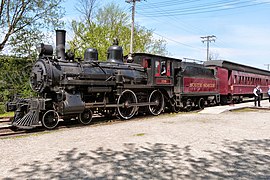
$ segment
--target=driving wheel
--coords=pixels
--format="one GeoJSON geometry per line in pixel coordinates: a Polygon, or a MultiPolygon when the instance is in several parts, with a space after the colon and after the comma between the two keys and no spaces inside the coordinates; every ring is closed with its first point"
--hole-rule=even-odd
{"type": "Polygon", "coordinates": [[[117,112],[120,117],[120,118],[125,119],[129,119],[133,117],[137,111],[137,106],[132,105],[135,103],[137,103],[137,98],[134,92],[130,90],[126,90],[121,93],[122,94],[118,97],[117,104],[117,112]]]}
{"type": "Polygon", "coordinates": [[[149,105],[148,108],[149,108],[149,112],[153,115],[158,115],[163,111],[164,107],[164,97],[162,93],[158,90],[155,90],[150,94],[149,99],[149,103],[153,103],[153,105],[149,105]]]}

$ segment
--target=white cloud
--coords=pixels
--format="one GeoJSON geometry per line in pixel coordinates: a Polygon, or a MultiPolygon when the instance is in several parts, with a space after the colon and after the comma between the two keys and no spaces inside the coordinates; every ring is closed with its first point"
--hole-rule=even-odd
{"type": "MultiPolygon", "coordinates": [[[[217,31],[217,41],[210,44],[210,52],[213,52],[219,55],[220,58],[232,61],[237,63],[241,63],[265,69],[264,64],[269,63],[270,59],[270,40],[270,27],[264,27],[244,25],[228,25],[221,31],[217,31]]],[[[199,59],[205,59],[206,53],[206,45],[202,43],[200,37],[196,35],[184,35],[182,32],[181,35],[175,35],[175,33],[172,33],[165,36],[174,41],[169,41],[167,46],[169,51],[173,56],[180,57],[189,57],[199,59]],[[186,44],[196,48],[193,49],[180,44],[175,42],[175,41],[186,44]]]]}
{"type": "Polygon", "coordinates": [[[232,27],[232,34],[228,34],[227,38],[230,39],[231,42],[234,43],[242,44],[244,47],[245,45],[252,46],[258,46],[256,45],[265,46],[270,46],[270,40],[269,42],[270,36],[270,27],[266,25],[262,29],[262,27],[249,26],[245,26],[241,25],[243,26],[236,26],[232,27]]]}

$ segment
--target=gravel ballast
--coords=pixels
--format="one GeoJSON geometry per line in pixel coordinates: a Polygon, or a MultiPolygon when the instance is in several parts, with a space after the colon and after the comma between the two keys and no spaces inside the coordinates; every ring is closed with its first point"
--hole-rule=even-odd
{"type": "Polygon", "coordinates": [[[184,113],[178,114],[169,114],[144,118],[97,126],[88,126],[79,128],[65,129],[15,138],[0,139],[1,152],[0,157],[0,178],[30,179],[210,179],[270,179],[270,111],[253,110],[251,111],[229,112],[217,115],[213,114],[184,113]]]}

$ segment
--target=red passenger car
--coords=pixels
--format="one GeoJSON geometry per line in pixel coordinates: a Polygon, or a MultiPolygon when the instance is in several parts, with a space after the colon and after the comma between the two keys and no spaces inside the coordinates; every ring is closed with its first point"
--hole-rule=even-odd
{"type": "Polygon", "coordinates": [[[204,63],[205,66],[216,70],[216,74],[219,79],[220,94],[221,98],[221,104],[225,104],[228,102],[237,101],[241,101],[245,97],[253,97],[253,89],[257,86],[255,85],[260,85],[264,96],[267,94],[268,86],[270,83],[270,71],[260,69],[252,67],[231,62],[222,60],[211,60],[213,61],[208,61],[204,63]]]}

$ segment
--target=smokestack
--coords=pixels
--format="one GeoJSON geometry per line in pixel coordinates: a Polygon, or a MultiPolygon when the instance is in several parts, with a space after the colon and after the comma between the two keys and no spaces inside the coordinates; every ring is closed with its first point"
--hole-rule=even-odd
{"type": "Polygon", "coordinates": [[[56,30],[56,50],[57,58],[61,60],[65,60],[65,47],[66,31],[64,30],[56,30]]]}

